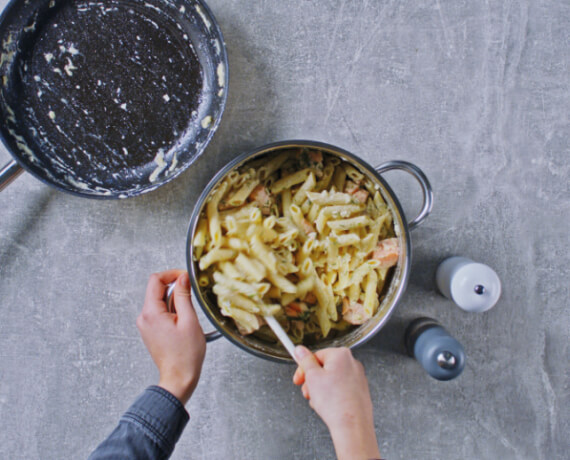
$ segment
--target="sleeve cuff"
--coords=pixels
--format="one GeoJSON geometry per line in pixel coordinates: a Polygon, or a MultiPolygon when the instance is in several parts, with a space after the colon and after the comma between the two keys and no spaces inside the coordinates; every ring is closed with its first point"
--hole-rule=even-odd
{"type": "Polygon", "coordinates": [[[154,441],[167,456],[172,452],[189,419],[189,415],[180,401],[174,396],[163,388],[156,386],[150,386],[136,400],[122,417],[123,420],[138,425],[147,436],[154,441]]]}

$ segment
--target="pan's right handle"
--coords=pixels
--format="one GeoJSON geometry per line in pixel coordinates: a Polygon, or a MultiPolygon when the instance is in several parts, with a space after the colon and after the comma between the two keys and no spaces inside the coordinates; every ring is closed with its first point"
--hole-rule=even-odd
{"type": "Polygon", "coordinates": [[[11,161],[3,167],[0,171],[0,192],[21,174],[25,170],[15,161],[11,161]]]}
{"type": "MultiPolygon", "coordinates": [[[[174,289],[177,282],[173,282],[168,285],[165,301],[169,312],[175,312],[173,300],[174,289]]],[[[206,342],[210,342],[215,340],[221,337],[222,335],[218,330],[214,330],[204,334],[206,342]]]]}
{"type": "Polygon", "coordinates": [[[413,164],[405,161],[393,160],[382,164],[374,169],[380,174],[392,170],[402,170],[412,175],[417,181],[422,189],[423,199],[423,205],[421,210],[417,217],[410,222],[408,224],[409,229],[412,230],[425,220],[432,210],[433,202],[433,191],[429,181],[421,169],[413,164]]]}

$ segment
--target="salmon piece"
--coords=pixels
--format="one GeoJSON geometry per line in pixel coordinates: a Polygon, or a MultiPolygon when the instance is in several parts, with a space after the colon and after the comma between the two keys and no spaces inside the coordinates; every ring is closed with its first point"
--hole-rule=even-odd
{"type": "Polygon", "coordinates": [[[371,316],[364,308],[363,304],[359,302],[351,302],[346,296],[343,300],[343,307],[342,311],[343,319],[349,323],[355,325],[360,325],[367,321],[371,316]]]}
{"type": "Polygon", "coordinates": [[[368,197],[369,193],[365,189],[360,188],[359,184],[351,180],[347,180],[344,188],[344,192],[353,195],[355,199],[362,203],[365,203],[368,197]]]}
{"type": "Polygon", "coordinates": [[[240,334],[244,335],[248,335],[254,332],[260,328],[263,325],[264,321],[256,315],[255,318],[255,323],[257,324],[248,325],[242,324],[236,321],[235,320],[235,324],[240,334]]]}
{"type": "Polygon", "coordinates": [[[369,192],[365,190],[361,189],[357,189],[356,191],[351,194],[361,203],[366,203],[367,197],[368,199],[369,192]]]}
{"type": "Polygon", "coordinates": [[[298,302],[294,301],[287,305],[284,309],[286,316],[293,318],[297,318],[300,317],[309,310],[307,305],[303,302],[298,302]]]}
{"type": "Polygon", "coordinates": [[[380,241],[377,246],[374,250],[371,258],[380,262],[379,268],[388,268],[393,266],[397,264],[399,256],[399,249],[398,242],[397,238],[391,238],[380,241]]]}
{"type": "Polygon", "coordinates": [[[253,190],[250,194],[249,197],[250,201],[254,201],[257,202],[261,204],[268,202],[270,199],[270,194],[266,187],[262,184],[258,184],[253,190]]]}
{"type": "Polygon", "coordinates": [[[253,190],[249,196],[249,200],[254,202],[258,204],[263,215],[269,215],[272,203],[272,198],[270,193],[267,188],[263,185],[259,183],[253,190]]]}
{"type": "Polygon", "coordinates": [[[312,292],[308,292],[305,296],[303,300],[305,303],[313,305],[317,303],[317,299],[316,295],[312,292]]]}
{"type": "Polygon", "coordinates": [[[323,157],[322,152],[318,151],[313,151],[313,150],[308,152],[309,159],[314,163],[320,163],[323,161],[323,157]]]}
{"type": "Polygon", "coordinates": [[[302,226],[304,231],[307,235],[311,233],[315,233],[316,231],[314,227],[307,219],[303,219],[302,226]]]}
{"type": "Polygon", "coordinates": [[[350,180],[348,180],[345,182],[344,191],[346,193],[352,194],[355,192],[359,189],[359,185],[354,182],[350,180]]]}

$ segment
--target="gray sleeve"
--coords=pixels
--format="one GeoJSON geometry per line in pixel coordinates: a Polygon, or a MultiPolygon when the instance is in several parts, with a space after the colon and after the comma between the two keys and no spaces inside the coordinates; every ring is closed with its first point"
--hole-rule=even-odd
{"type": "Polygon", "coordinates": [[[151,386],[142,393],[121,418],[118,425],[106,440],[102,442],[90,456],[88,460],[114,459],[118,458],[127,459],[167,459],[171,454],[177,441],[189,420],[189,416],[181,402],[169,392],[157,386],[151,386]]]}

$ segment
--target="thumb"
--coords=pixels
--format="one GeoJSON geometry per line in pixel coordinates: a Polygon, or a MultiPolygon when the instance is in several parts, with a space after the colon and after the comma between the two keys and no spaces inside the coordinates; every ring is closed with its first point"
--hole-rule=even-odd
{"type": "Polygon", "coordinates": [[[301,368],[305,373],[305,374],[312,370],[317,369],[321,369],[322,367],[316,357],[305,347],[300,345],[295,348],[295,355],[301,368]]]}
{"type": "Polygon", "coordinates": [[[178,277],[174,290],[174,302],[176,313],[181,321],[186,323],[198,320],[191,301],[190,286],[188,274],[189,273],[185,272],[178,277]]]}

